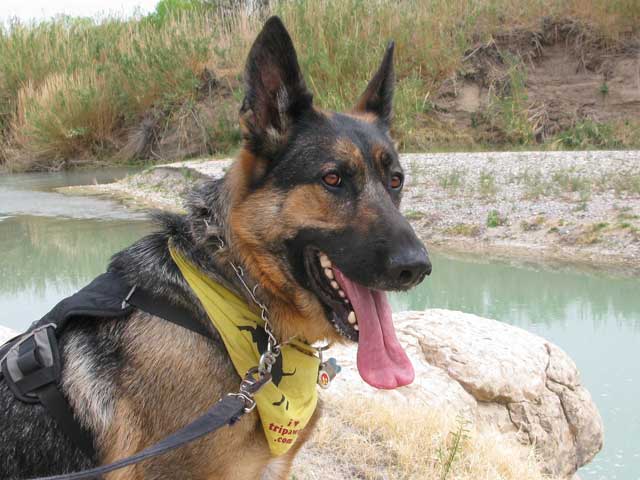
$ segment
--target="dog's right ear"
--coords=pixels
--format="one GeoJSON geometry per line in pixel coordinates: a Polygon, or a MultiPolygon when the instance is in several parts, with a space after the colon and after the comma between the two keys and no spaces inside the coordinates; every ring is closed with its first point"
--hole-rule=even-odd
{"type": "Polygon", "coordinates": [[[395,44],[392,40],[388,45],[381,64],[378,70],[370,81],[357,103],[355,110],[357,112],[374,114],[378,119],[381,125],[387,129],[390,127],[392,115],[392,107],[395,78],[393,62],[395,44]]]}
{"type": "Polygon", "coordinates": [[[243,135],[249,149],[255,155],[269,159],[274,156],[286,141],[290,127],[295,118],[312,106],[312,95],[307,88],[297,60],[297,56],[290,37],[281,20],[277,17],[271,17],[265,24],[250,50],[244,73],[245,89],[245,96],[240,113],[240,118],[243,135]]]}

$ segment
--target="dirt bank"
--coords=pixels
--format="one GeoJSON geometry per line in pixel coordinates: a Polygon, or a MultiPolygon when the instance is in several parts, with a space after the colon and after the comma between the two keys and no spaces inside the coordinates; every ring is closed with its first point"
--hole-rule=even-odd
{"type": "MultiPolygon", "coordinates": [[[[521,145],[537,145],[550,149],[640,147],[640,37],[630,33],[615,40],[606,39],[586,24],[569,19],[541,21],[539,28],[518,28],[497,33],[487,42],[477,43],[465,52],[457,69],[443,81],[436,82],[433,91],[421,92],[425,100],[425,110],[416,112],[416,127],[414,132],[395,131],[405,148],[413,149],[479,147],[493,146],[499,148],[521,145]]],[[[240,139],[235,120],[240,96],[232,94],[240,87],[236,81],[221,82],[213,72],[205,71],[194,115],[179,114],[168,120],[155,110],[146,115],[138,127],[128,130],[122,154],[127,158],[147,158],[155,160],[180,159],[222,151],[235,145],[240,139]],[[212,134],[203,135],[203,125],[217,125],[212,134]]]]}
{"type": "Polygon", "coordinates": [[[597,147],[608,148],[633,144],[640,136],[640,40],[630,35],[615,42],[607,42],[587,25],[566,19],[557,21],[544,20],[538,29],[516,29],[496,34],[488,43],[479,43],[465,53],[462,66],[456,74],[444,82],[434,97],[430,116],[440,127],[442,135],[449,133],[463,142],[497,145],[545,143],[556,148],[597,147]]]}
{"type": "MultiPolygon", "coordinates": [[[[582,2],[507,0],[484,0],[456,6],[437,1],[405,2],[402,8],[390,0],[375,2],[345,1],[330,8],[322,2],[280,3],[276,10],[288,23],[317,106],[344,111],[352,106],[377,62],[384,38],[397,40],[397,89],[395,109],[394,135],[403,151],[514,149],[528,147],[547,149],[597,149],[640,148],[640,21],[640,7],[632,0],[611,3],[597,0],[582,2]]],[[[145,21],[126,23],[116,20],[94,25],[80,20],[54,21],[48,29],[27,28],[10,30],[0,44],[0,54],[17,61],[0,64],[0,170],[46,170],[138,160],[160,163],[208,155],[222,155],[235,150],[241,139],[237,115],[243,97],[242,64],[251,43],[263,20],[241,12],[232,18],[190,14],[155,27],[145,21]],[[46,61],[30,52],[49,49],[53,41],[56,46],[46,61]],[[115,45],[108,55],[99,52],[107,44],[115,45]]]]}
{"type": "MultiPolygon", "coordinates": [[[[440,250],[517,260],[529,263],[573,264],[589,269],[605,270],[620,274],[640,275],[640,151],[615,152],[550,152],[411,154],[401,156],[407,177],[402,209],[416,230],[429,246],[440,250]]],[[[65,188],[65,193],[110,195],[137,206],[181,210],[181,195],[195,182],[208,176],[221,177],[231,162],[227,160],[199,160],[156,167],[113,184],[65,188]]]]}

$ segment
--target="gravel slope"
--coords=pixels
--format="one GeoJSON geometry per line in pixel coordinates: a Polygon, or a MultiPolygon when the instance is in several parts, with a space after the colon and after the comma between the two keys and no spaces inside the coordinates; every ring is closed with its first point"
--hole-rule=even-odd
{"type": "Polygon", "coordinates": [[[615,152],[571,152],[469,153],[410,155],[404,157],[409,176],[403,209],[423,237],[433,244],[456,250],[484,251],[492,255],[528,258],[541,261],[552,260],[569,261],[636,274],[640,274],[640,151],[615,152]]]}
{"type": "MultiPolygon", "coordinates": [[[[468,253],[545,262],[570,263],[625,274],[640,275],[640,151],[596,151],[590,152],[532,152],[405,154],[401,156],[407,177],[402,209],[430,248],[468,253]]],[[[195,160],[156,167],[113,184],[67,188],[64,192],[76,194],[109,194],[138,206],[181,210],[181,196],[194,182],[207,176],[222,176],[230,164],[230,160],[195,160]]]]}

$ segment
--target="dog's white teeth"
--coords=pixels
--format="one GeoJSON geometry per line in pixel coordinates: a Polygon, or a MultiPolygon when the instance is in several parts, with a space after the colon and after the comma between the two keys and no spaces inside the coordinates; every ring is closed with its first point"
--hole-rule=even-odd
{"type": "Polygon", "coordinates": [[[335,281],[331,281],[331,283],[330,283],[332,288],[336,290],[340,289],[339,288],[339,286],[337,282],[335,281]]]}
{"type": "Polygon", "coordinates": [[[345,292],[344,291],[340,289],[339,291],[338,289],[338,293],[341,298],[345,298],[346,296],[345,292]]]}
{"type": "Polygon", "coordinates": [[[319,257],[321,266],[326,269],[329,268],[331,268],[332,264],[330,260],[326,254],[320,254],[320,256],[319,257]]]}
{"type": "Polygon", "coordinates": [[[350,324],[355,325],[357,322],[357,320],[355,312],[351,311],[349,314],[347,319],[350,324]]]}
{"type": "Polygon", "coordinates": [[[324,271],[325,276],[330,279],[334,279],[334,275],[332,270],[329,268],[325,268],[324,271]]]}
{"type": "Polygon", "coordinates": [[[354,330],[359,331],[359,327],[358,324],[356,324],[353,326],[354,330]]]}

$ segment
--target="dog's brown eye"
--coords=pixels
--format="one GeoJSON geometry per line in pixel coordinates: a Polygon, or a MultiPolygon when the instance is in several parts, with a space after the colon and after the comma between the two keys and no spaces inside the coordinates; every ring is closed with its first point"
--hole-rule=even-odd
{"type": "Polygon", "coordinates": [[[394,174],[391,178],[390,186],[394,189],[397,189],[401,187],[403,183],[403,179],[402,175],[398,174],[394,174]]]}
{"type": "Polygon", "coordinates": [[[328,185],[334,187],[336,187],[340,185],[341,181],[341,177],[336,173],[327,173],[323,178],[323,182],[328,185]]]}

